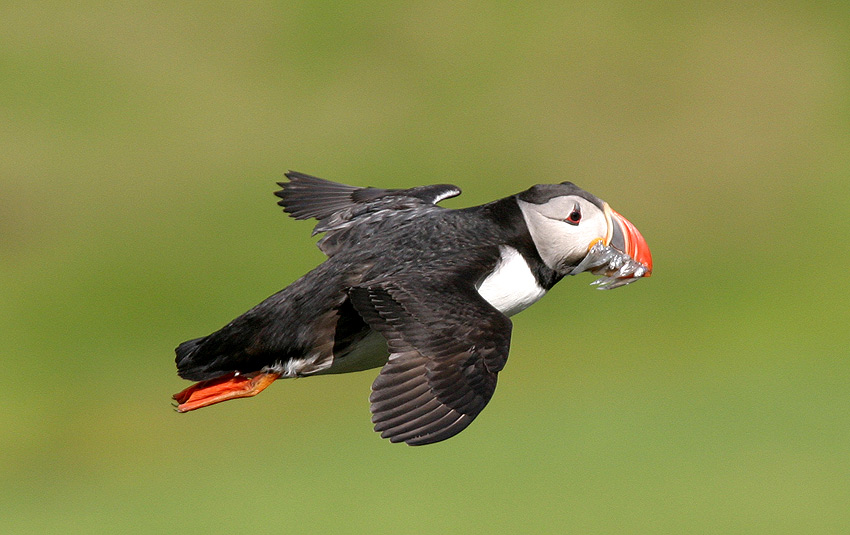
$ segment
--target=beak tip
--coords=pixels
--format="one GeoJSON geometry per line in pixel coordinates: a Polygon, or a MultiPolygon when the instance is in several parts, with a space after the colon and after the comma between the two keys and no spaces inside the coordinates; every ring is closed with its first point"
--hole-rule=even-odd
{"type": "Polygon", "coordinates": [[[637,262],[644,266],[646,271],[641,277],[647,277],[651,276],[653,265],[651,253],[648,244],[642,235],[633,224],[620,214],[612,210],[615,220],[620,226],[625,239],[625,249],[623,252],[637,262]]]}

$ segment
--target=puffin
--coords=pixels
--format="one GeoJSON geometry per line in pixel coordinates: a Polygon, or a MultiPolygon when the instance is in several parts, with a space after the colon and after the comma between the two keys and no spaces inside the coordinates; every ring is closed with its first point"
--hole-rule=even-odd
{"type": "Polygon", "coordinates": [[[519,193],[483,205],[459,209],[442,208],[438,202],[461,194],[459,187],[444,184],[395,189],[349,186],[290,170],[276,193],[283,211],[298,220],[317,219],[313,235],[324,233],[317,245],[328,258],[311,271],[213,333],[181,343],[175,350],[178,376],[196,383],[173,396],[177,412],[184,413],[229,400],[257,395],[277,379],[352,372],[380,368],[369,395],[373,427],[383,438],[412,445],[431,444],[450,438],[466,428],[490,401],[508,356],[512,326],[509,317],[531,306],[564,277],[587,271],[600,277],[593,282],[601,289],[617,288],[651,275],[653,262],[647,243],[636,227],[602,200],[570,182],[535,185],[519,193]]]}

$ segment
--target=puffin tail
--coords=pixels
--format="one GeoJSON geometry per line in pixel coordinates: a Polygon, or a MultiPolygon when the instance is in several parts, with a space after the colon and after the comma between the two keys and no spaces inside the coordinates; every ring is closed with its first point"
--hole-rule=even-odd
{"type": "Polygon", "coordinates": [[[255,396],[280,377],[281,373],[269,372],[264,372],[242,375],[237,372],[232,372],[225,375],[212,379],[198,382],[174,395],[173,399],[177,402],[176,411],[182,413],[194,410],[232,399],[255,396]]]}
{"type": "Polygon", "coordinates": [[[196,367],[191,358],[195,355],[201,345],[209,337],[201,337],[183,342],[175,349],[176,357],[175,362],[177,366],[179,375],[180,374],[182,378],[185,375],[190,375],[194,370],[190,369],[196,367]]]}

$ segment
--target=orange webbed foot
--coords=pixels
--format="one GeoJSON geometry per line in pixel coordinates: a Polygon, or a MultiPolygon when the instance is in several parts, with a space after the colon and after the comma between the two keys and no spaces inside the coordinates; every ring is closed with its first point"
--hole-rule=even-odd
{"type": "Polygon", "coordinates": [[[263,373],[248,375],[240,375],[234,372],[214,379],[199,382],[174,395],[173,399],[178,403],[176,410],[181,413],[187,412],[232,399],[255,396],[280,377],[280,373],[263,373]]]}

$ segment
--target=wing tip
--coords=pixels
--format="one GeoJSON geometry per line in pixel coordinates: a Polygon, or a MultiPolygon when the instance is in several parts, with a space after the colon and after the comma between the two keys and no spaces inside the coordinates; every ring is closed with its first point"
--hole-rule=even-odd
{"type": "Polygon", "coordinates": [[[297,171],[290,170],[284,173],[289,182],[276,182],[281,189],[273,193],[280,199],[277,204],[282,207],[284,212],[297,219],[313,219],[321,220],[345,208],[352,203],[351,194],[361,188],[335,182],[297,171]]]}
{"type": "Polygon", "coordinates": [[[387,439],[392,443],[403,442],[410,446],[419,446],[437,443],[453,437],[468,427],[475,417],[452,410],[438,418],[414,429],[389,429],[380,432],[382,438],[387,439]],[[446,422],[443,420],[451,420],[446,422]]]}

